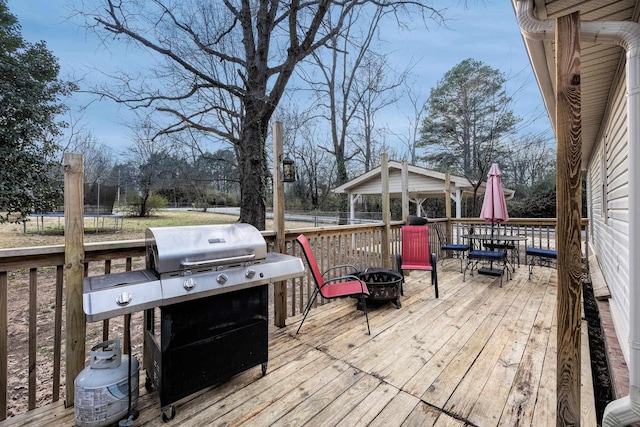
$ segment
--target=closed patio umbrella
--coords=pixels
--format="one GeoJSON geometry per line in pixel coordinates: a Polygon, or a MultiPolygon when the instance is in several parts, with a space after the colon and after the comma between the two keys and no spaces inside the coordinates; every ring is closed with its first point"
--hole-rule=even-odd
{"type": "MultiPolygon", "coordinates": [[[[508,221],[509,218],[504,194],[501,181],[501,173],[497,163],[493,163],[489,171],[487,180],[486,189],[480,214],[480,218],[488,222],[492,222],[491,233],[492,239],[491,243],[493,246],[494,224],[499,224],[508,221]]],[[[493,262],[492,262],[487,274],[492,274],[493,268],[493,262]]],[[[478,272],[483,273],[482,269],[478,272]]]]}
{"type": "Polygon", "coordinates": [[[493,224],[505,222],[509,219],[506,203],[501,181],[501,173],[497,164],[498,163],[493,163],[489,171],[484,198],[480,214],[480,218],[493,224]]]}

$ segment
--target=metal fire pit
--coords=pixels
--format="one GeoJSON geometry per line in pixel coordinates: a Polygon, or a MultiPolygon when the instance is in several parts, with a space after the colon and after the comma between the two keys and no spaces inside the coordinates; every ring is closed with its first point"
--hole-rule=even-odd
{"type": "Polygon", "coordinates": [[[365,282],[369,291],[369,295],[367,297],[367,301],[391,301],[398,309],[401,308],[400,298],[402,289],[402,277],[398,272],[391,270],[379,268],[370,268],[353,274],[365,282]]]}
{"type": "Polygon", "coordinates": [[[266,373],[268,356],[268,284],[303,275],[305,270],[301,258],[277,253],[268,253],[265,240],[256,228],[247,224],[151,228],[146,231],[146,270],[84,278],[83,291],[84,310],[87,321],[97,321],[137,311],[145,310],[144,353],[144,365],[147,374],[146,387],[158,391],[164,420],[168,422],[175,414],[173,402],[205,388],[219,383],[254,366],[261,365],[263,374],[266,373]]]}

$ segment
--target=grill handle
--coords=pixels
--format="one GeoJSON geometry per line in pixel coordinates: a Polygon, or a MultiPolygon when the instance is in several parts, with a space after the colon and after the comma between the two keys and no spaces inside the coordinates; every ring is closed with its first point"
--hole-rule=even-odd
{"type": "Polygon", "coordinates": [[[223,264],[228,264],[234,262],[243,262],[252,260],[257,256],[254,254],[249,254],[245,255],[233,257],[223,258],[218,258],[213,260],[195,261],[181,261],[181,266],[186,268],[211,266],[223,264]]]}

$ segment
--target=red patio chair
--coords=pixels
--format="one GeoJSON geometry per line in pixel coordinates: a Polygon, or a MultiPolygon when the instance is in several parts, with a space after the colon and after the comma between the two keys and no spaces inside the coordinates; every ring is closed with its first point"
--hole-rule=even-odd
{"type": "Polygon", "coordinates": [[[430,251],[429,240],[429,228],[426,226],[418,226],[408,225],[402,227],[402,241],[401,256],[397,257],[398,269],[402,275],[404,270],[420,270],[431,271],[431,281],[434,286],[435,292],[435,297],[439,298],[436,264],[436,255],[430,251]]]}
{"type": "Polygon", "coordinates": [[[366,297],[369,293],[366,283],[353,275],[347,275],[328,279],[324,277],[328,272],[347,267],[351,267],[355,273],[356,267],[349,265],[340,265],[329,268],[322,274],[320,270],[311,249],[308,239],[302,234],[297,237],[297,241],[301,247],[316,284],[316,288],[310,298],[304,311],[304,315],[296,333],[297,334],[305,320],[311,307],[315,301],[318,294],[327,299],[333,299],[342,297],[357,296],[359,300],[365,315],[369,336],[370,332],[366,302],[366,297]]]}

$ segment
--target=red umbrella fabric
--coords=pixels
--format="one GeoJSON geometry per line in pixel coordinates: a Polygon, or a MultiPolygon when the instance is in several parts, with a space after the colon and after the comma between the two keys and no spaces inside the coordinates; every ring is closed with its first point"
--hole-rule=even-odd
{"type": "Polygon", "coordinates": [[[498,163],[493,163],[488,174],[487,184],[480,216],[480,218],[488,222],[495,223],[500,223],[508,221],[509,218],[504,194],[501,182],[501,173],[497,164],[498,163]]]}

